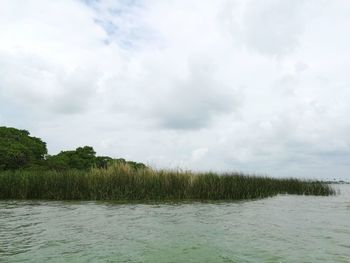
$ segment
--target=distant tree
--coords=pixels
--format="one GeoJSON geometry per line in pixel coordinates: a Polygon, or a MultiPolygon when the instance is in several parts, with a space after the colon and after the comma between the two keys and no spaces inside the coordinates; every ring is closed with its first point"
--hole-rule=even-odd
{"type": "Polygon", "coordinates": [[[147,168],[145,167],[147,166],[142,163],[140,163],[132,161],[127,161],[126,163],[133,168],[137,170],[138,169],[142,169],[147,168]]]}
{"type": "Polygon", "coordinates": [[[78,147],[75,152],[77,153],[71,161],[70,165],[72,168],[81,169],[88,169],[92,167],[95,163],[96,157],[96,153],[93,148],[94,147],[88,146],[86,146],[82,147],[78,147]]]}
{"type": "Polygon", "coordinates": [[[69,155],[67,154],[67,150],[66,152],[62,152],[56,155],[48,155],[46,159],[46,163],[45,164],[48,169],[55,170],[67,170],[70,168],[69,163],[69,155]]]}
{"type": "Polygon", "coordinates": [[[118,158],[120,159],[113,159],[114,162],[120,164],[126,164],[126,160],[122,158],[118,158]]]}
{"type": "Polygon", "coordinates": [[[97,156],[95,160],[95,164],[96,168],[107,168],[108,166],[113,160],[111,157],[105,156],[97,156]]]}
{"type": "Polygon", "coordinates": [[[2,126],[0,129],[0,170],[19,169],[23,168],[27,168],[31,166],[39,166],[43,164],[44,158],[47,153],[46,143],[39,138],[29,136],[30,133],[26,130],[21,130],[14,128],[6,127],[2,126]]]}
{"type": "Polygon", "coordinates": [[[126,161],[125,159],[121,158],[118,159],[117,159],[112,160],[116,163],[121,164],[125,164],[130,166],[131,168],[136,169],[143,169],[148,167],[145,164],[132,161],[126,161]]]}
{"type": "Polygon", "coordinates": [[[110,163],[125,164],[134,169],[142,169],[147,167],[144,164],[126,160],[122,158],[116,159],[106,156],[97,156],[92,146],[79,147],[74,150],[62,151],[56,155],[47,155],[46,143],[39,138],[28,136],[31,134],[26,130],[22,130],[6,127],[0,127],[0,170],[19,169],[24,169],[43,170],[47,169],[58,170],[67,170],[71,169],[86,170],[92,167],[103,168],[107,168],[110,163]]]}
{"type": "Polygon", "coordinates": [[[47,161],[47,165],[50,169],[63,170],[70,169],[74,169],[85,170],[90,168],[95,165],[96,158],[94,149],[90,146],[86,146],[82,147],[78,147],[76,150],[68,151],[61,151],[58,155],[48,156],[47,161]]]}

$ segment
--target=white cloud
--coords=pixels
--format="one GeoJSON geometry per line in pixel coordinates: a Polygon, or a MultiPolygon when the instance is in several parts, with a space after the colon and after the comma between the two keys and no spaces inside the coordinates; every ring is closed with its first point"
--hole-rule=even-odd
{"type": "Polygon", "coordinates": [[[207,153],[208,152],[208,148],[199,148],[195,150],[192,153],[192,159],[193,161],[197,161],[204,157],[207,153]]]}
{"type": "Polygon", "coordinates": [[[243,39],[248,46],[264,54],[278,56],[282,56],[294,51],[299,43],[303,27],[303,10],[308,1],[300,0],[296,0],[292,1],[288,0],[278,0],[256,1],[250,0],[247,4],[244,11],[245,12],[242,29],[243,39]]]}
{"type": "Polygon", "coordinates": [[[348,27],[350,23],[347,11],[349,4],[343,1],[315,1],[275,0],[263,1],[173,1],[25,1],[10,1],[0,2],[0,124],[24,128],[47,141],[50,153],[87,144],[93,145],[99,154],[123,157],[152,164],[158,167],[175,167],[217,170],[238,170],[284,176],[323,177],[346,176],[349,168],[346,160],[350,152],[349,122],[350,79],[347,72],[350,62],[348,27]]]}

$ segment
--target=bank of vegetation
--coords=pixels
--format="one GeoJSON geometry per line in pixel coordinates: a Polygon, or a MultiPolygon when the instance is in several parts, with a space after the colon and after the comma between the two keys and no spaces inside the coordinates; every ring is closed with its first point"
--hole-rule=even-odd
{"type": "Polygon", "coordinates": [[[7,131],[7,138],[3,137],[0,143],[0,182],[0,199],[34,199],[57,200],[103,200],[126,201],[170,201],[193,200],[237,200],[263,198],[283,194],[316,195],[332,195],[335,191],[327,184],[316,181],[306,181],[294,179],[280,179],[245,175],[237,173],[228,174],[204,173],[195,173],[187,171],[155,170],[140,163],[105,157],[96,157],[92,147],[87,146],[78,148],[73,151],[65,151],[53,156],[47,156],[46,147],[39,148],[40,142],[31,150],[24,150],[25,146],[20,147],[20,143],[10,153],[11,140],[20,141],[27,138],[30,134],[24,130],[22,139],[15,136],[9,136],[7,131]]]}
{"type": "Polygon", "coordinates": [[[126,164],[116,163],[104,168],[93,168],[88,171],[71,170],[38,172],[30,171],[8,171],[0,173],[0,199],[36,199],[59,200],[113,200],[126,201],[130,200],[149,201],[184,200],[237,200],[263,198],[281,194],[318,195],[329,195],[334,194],[333,189],[327,184],[315,181],[305,181],[294,179],[281,179],[233,174],[197,173],[178,171],[153,170],[149,168],[136,169],[126,164]]]}
{"type": "Polygon", "coordinates": [[[142,163],[132,161],[128,161],[122,158],[117,159],[107,156],[97,156],[92,146],[87,146],[79,147],[74,150],[68,150],[62,151],[55,155],[49,155],[47,151],[46,143],[39,138],[31,136],[27,130],[21,130],[9,127],[0,127],[0,171],[28,170],[33,171],[56,171],[79,170],[86,171],[92,168],[90,167],[102,168],[106,168],[109,163],[115,162],[131,166],[136,169],[145,168],[146,166],[142,163]]]}

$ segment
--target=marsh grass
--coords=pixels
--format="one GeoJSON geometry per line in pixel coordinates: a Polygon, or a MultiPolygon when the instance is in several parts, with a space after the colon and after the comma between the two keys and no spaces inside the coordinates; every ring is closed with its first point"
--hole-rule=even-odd
{"type": "Polygon", "coordinates": [[[125,164],[114,164],[105,169],[92,169],[86,172],[73,170],[63,172],[53,171],[40,172],[28,171],[9,171],[0,173],[0,199],[35,199],[58,200],[81,200],[150,201],[195,200],[231,200],[254,199],[274,196],[278,194],[321,195],[332,195],[336,192],[327,184],[316,181],[306,181],[295,179],[280,179],[265,177],[249,176],[238,173],[227,174],[205,173],[196,173],[185,171],[142,169],[136,170],[125,164]]]}

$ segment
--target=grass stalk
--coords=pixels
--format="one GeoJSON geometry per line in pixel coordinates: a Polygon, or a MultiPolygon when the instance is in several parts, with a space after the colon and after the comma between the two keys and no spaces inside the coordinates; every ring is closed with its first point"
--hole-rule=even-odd
{"type": "Polygon", "coordinates": [[[89,171],[83,171],[73,170],[61,172],[57,171],[6,171],[0,173],[0,199],[34,199],[57,200],[84,200],[153,201],[182,200],[232,200],[253,199],[269,197],[279,194],[318,195],[322,196],[335,194],[334,190],[327,184],[317,181],[309,181],[290,178],[282,179],[244,175],[239,173],[224,174],[208,173],[196,173],[179,171],[155,170],[147,168],[136,170],[125,164],[114,164],[105,169],[98,169],[94,168],[89,171]]]}

